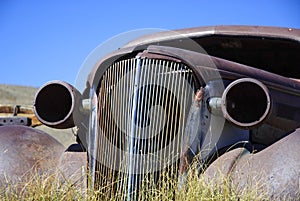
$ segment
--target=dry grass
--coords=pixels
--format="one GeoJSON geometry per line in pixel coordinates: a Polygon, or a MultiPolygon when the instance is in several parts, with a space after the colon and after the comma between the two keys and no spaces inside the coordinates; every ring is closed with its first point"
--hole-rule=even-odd
{"type": "MultiPolygon", "coordinates": [[[[177,179],[172,179],[164,175],[164,179],[158,184],[154,185],[152,181],[144,181],[144,183],[137,200],[155,200],[159,201],[174,200],[183,200],[187,201],[204,200],[235,200],[239,201],[246,200],[270,200],[270,198],[264,194],[258,193],[258,189],[247,189],[238,192],[231,184],[230,180],[225,176],[222,183],[216,184],[210,181],[208,181],[195,169],[189,171],[185,178],[184,185],[179,188],[177,179]]],[[[2,189],[0,197],[1,200],[13,201],[22,200],[86,200],[90,201],[99,200],[125,200],[126,195],[116,195],[112,197],[108,197],[103,193],[110,191],[109,187],[102,187],[96,191],[89,188],[83,193],[81,189],[77,188],[65,180],[58,179],[57,175],[53,175],[51,176],[33,177],[27,183],[18,183],[18,188],[14,185],[11,184],[2,189]]]]}
{"type": "Polygon", "coordinates": [[[31,87],[22,86],[8,85],[1,85],[0,83],[0,104],[20,105],[27,106],[31,106],[33,103],[33,99],[35,94],[37,90],[37,88],[31,87]]]}

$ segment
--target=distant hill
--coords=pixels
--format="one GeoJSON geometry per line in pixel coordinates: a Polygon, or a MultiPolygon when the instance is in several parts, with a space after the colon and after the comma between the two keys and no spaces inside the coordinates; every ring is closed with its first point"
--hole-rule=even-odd
{"type": "MultiPolygon", "coordinates": [[[[35,93],[37,92],[38,88],[22,86],[0,84],[0,105],[13,105],[11,106],[18,105],[33,108],[33,104],[35,93]]],[[[53,129],[43,125],[42,125],[35,128],[42,130],[51,135],[64,145],[67,147],[69,145],[75,142],[75,138],[72,129],[62,129],[64,130],[53,129]]]]}
{"type": "Polygon", "coordinates": [[[38,88],[22,86],[8,85],[1,85],[0,83],[0,104],[20,105],[25,106],[32,106],[34,97],[36,92],[38,89],[38,88]]]}

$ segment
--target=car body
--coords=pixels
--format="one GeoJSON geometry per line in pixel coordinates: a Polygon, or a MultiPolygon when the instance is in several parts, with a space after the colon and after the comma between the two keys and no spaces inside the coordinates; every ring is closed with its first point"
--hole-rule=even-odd
{"type": "MultiPolygon", "coordinates": [[[[86,88],[81,94],[74,86],[62,81],[52,81],[47,83],[38,90],[34,103],[35,114],[42,123],[48,126],[60,129],[76,126],[78,130],[77,137],[78,145],[73,145],[64,152],[60,149],[55,150],[64,158],[68,157],[76,161],[72,171],[67,168],[64,172],[69,175],[75,172],[76,166],[87,166],[91,176],[90,185],[94,188],[105,186],[113,186],[107,196],[122,192],[128,200],[136,198],[144,178],[153,173],[156,182],[160,179],[163,171],[172,172],[181,180],[195,157],[199,162],[200,172],[212,177],[221,160],[223,164],[235,162],[240,155],[231,154],[242,149],[255,158],[262,168],[269,169],[270,174],[278,169],[270,168],[275,160],[289,161],[295,166],[292,172],[285,169],[289,176],[270,183],[270,195],[278,193],[274,183],[286,183],[289,179],[300,175],[299,148],[295,144],[299,138],[296,134],[300,123],[300,76],[299,64],[300,60],[300,29],[251,26],[216,26],[214,27],[203,27],[162,32],[144,36],[132,41],[115,51],[99,59],[92,69],[86,81],[86,88]],[[270,157],[273,149],[286,151],[286,145],[294,148],[275,158],[270,157]],[[281,143],[286,138],[289,143],[281,143]],[[223,159],[231,155],[231,160],[223,159]]],[[[294,187],[283,195],[295,195],[294,187]]],[[[250,167],[243,168],[244,173],[253,171],[250,167]]],[[[240,177],[238,181],[244,181],[240,177]]]]}

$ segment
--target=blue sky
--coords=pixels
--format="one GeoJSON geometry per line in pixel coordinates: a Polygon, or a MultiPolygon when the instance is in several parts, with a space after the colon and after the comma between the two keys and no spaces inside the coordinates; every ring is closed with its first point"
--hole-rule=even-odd
{"type": "Polygon", "coordinates": [[[32,86],[38,87],[51,80],[58,79],[74,84],[78,72],[86,57],[99,45],[108,39],[120,33],[136,29],[147,28],[176,29],[201,26],[218,25],[258,25],[300,28],[300,2],[296,0],[254,0],[250,1],[232,0],[200,0],[170,1],[166,0],[138,1],[90,1],[68,0],[62,1],[54,0],[50,1],[18,0],[0,0],[0,66],[1,70],[0,77],[0,84],[8,84],[32,86]]]}

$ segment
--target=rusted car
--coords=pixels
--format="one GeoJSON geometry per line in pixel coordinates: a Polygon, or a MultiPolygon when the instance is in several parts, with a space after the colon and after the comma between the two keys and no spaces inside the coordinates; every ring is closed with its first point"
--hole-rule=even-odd
{"type": "Polygon", "coordinates": [[[232,178],[232,182],[241,187],[248,185],[258,179],[265,181],[264,191],[271,195],[298,196],[300,173],[300,129],[300,93],[300,30],[289,28],[242,26],[216,26],[185,29],[155,33],[138,38],[99,59],[88,76],[85,90],[81,93],[74,87],[64,81],[52,81],[47,83],[38,90],[34,102],[35,115],[42,123],[53,128],[62,129],[77,126],[77,142],[64,151],[60,144],[49,138],[46,134],[24,126],[0,126],[1,146],[14,146],[16,151],[10,154],[1,153],[1,171],[10,177],[23,175],[23,170],[37,165],[37,171],[45,171],[56,165],[61,166],[65,175],[70,176],[82,167],[86,167],[91,179],[78,176],[77,180],[96,189],[102,186],[112,186],[106,193],[107,197],[122,194],[126,200],[136,200],[144,178],[153,178],[154,183],[160,181],[162,172],[170,172],[182,182],[190,164],[198,160],[199,172],[212,179],[221,171],[232,178]],[[20,154],[26,154],[25,158],[19,159],[20,154]],[[15,167],[14,171],[9,168],[11,164],[15,167]]]}

